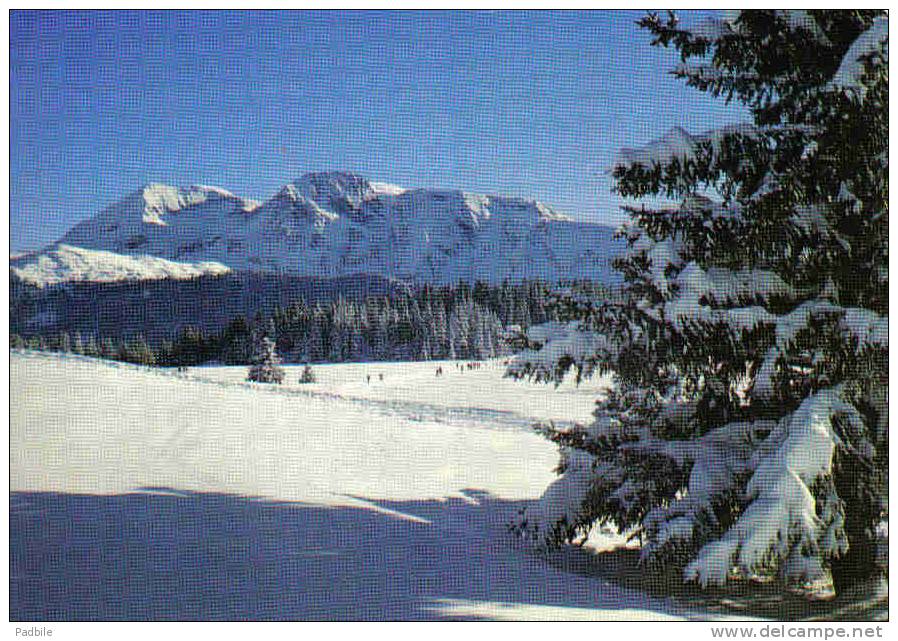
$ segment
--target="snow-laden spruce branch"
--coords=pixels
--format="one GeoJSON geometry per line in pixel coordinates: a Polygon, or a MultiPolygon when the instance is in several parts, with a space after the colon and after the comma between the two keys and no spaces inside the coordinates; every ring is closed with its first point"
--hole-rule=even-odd
{"type": "Polygon", "coordinates": [[[622,289],[598,301],[567,291],[557,297],[557,321],[516,337],[519,352],[508,374],[558,382],[572,369],[578,377],[610,371],[615,385],[597,403],[592,424],[572,427],[545,425],[539,430],[561,448],[559,476],[537,503],[524,510],[514,528],[539,545],[556,545],[584,536],[597,524],[615,526],[641,541],[643,562],[681,566],[685,578],[707,585],[724,583],[732,576],[771,575],[801,585],[833,581],[838,589],[882,576],[881,539],[887,535],[888,407],[887,137],[885,17],[876,12],[753,12],[701,24],[694,34],[682,29],[675,17],[648,16],[641,24],[652,32],[655,44],[677,47],[682,57],[681,76],[694,87],[746,103],[754,120],[695,135],[680,128],[644,147],[620,152],[612,169],[617,191],[625,197],[665,196],[681,203],[663,208],[627,207],[633,221],[619,231],[628,248],[614,263],[625,279],[622,289]]]}

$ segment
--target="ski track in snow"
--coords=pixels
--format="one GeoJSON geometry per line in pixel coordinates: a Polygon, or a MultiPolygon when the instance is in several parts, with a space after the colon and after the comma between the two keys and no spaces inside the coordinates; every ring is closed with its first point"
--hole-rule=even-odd
{"type": "MultiPolygon", "coordinates": [[[[500,382],[501,367],[454,377],[452,385],[468,385],[440,406],[434,402],[442,393],[431,363],[321,366],[319,389],[274,388],[239,381],[246,368],[196,368],[187,374],[78,357],[12,351],[10,606],[12,620],[278,620],[637,619],[708,618],[707,614],[608,583],[589,572],[590,552],[567,549],[551,563],[511,536],[506,524],[554,478],[555,447],[529,431],[534,407],[552,415],[552,388],[500,382]],[[358,385],[359,372],[380,367],[394,387],[358,385]],[[470,395],[473,403],[493,394],[495,407],[453,407],[470,395]],[[508,410],[519,393],[521,413],[508,410]]],[[[606,550],[621,541],[599,535],[590,543],[606,550]]],[[[576,393],[558,396],[575,411],[576,393]]],[[[578,411],[589,409],[583,393],[578,411]]]]}
{"type": "Polygon", "coordinates": [[[313,390],[294,389],[268,385],[218,381],[201,376],[180,373],[177,377],[198,382],[215,385],[225,388],[234,387],[248,387],[266,393],[293,396],[301,396],[351,404],[369,412],[376,412],[384,416],[398,416],[411,421],[420,422],[429,421],[458,426],[470,426],[474,424],[481,429],[514,429],[531,431],[536,423],[536,419],[508,411],[473,407],[449,407],[420,402],[414,402],[398,400],[385,400],[359,397],[313,390]]]}
{"type": "MultiPolygon", "coordinates": [[[[376,412],[384,416],[398,416],[414,422],[430,421],[457,426],[469,426],[475,423],[479,429],[515,429],[531,432],[540,419],[511,411],[485,408],[442,406],[430,403],[379,399],[278,385],[259,384],[242,381],[219,380],[202,373],[206,368],[194,366],[193,371],[201,374],[165,369],[152,369],[153,374],[224,388],[244,388],[267,394],[305,397],[351,404],[369,412],[376,412]]],[[[135,371],[146,371],[145,367],[114,361],[105,361],[107,365],[114,368],[123,368],[135,371]]],[[[66,358],[92,362],[90,358],[67,353],[66,358]]],[[[554,424],[565,425],[574,421],[553,420],[554,424]]],[[[246,367],[234,367],[233,369],[243,372],[246,367]]],[[[426,361],[425,366],[431,365],[426,361]]]]}

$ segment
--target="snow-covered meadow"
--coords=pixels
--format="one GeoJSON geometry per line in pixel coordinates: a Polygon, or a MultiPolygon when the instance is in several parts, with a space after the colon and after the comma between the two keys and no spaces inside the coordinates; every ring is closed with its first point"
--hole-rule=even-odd
{"type": "MultiPolygon", "coordinates": [[[[533,420],[587,417],[604,381],[557,388],[503,379],[499,361],[461,372],[453,363],[389,363],[316,366],[317,383],[298,385],[301,367],[288,367],[288,384],[278,387],[242,383],[246,368],[192,368],[185,373],[34,352],[11,353],[11,616],[15,619],[656,619],[708,616],[629,591],[587,574],[589,552],[571,550],[560,564],[529,550],[505,530],[511,516],[555,479],[556,448],[528,429],[533,420]]],[[[596,536],[598,547],[620,545],[619,539],[596,536]]]]}

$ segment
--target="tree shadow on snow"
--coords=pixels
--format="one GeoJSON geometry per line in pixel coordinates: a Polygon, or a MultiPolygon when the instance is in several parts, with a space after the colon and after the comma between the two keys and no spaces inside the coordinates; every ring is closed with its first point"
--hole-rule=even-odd
{"type": "Polygon", "coordinates": [[[225,494],[189,492],[162,488],[147,488],[139,492],[107,496],[49,493],[12,493],[10,516],[10,616],[12,620],[415,620],[490,618],[489,604],[537,606],[524,616],[543,618],[539,606],[607,611],[604,616],[627,619],[638,609],[640,616],[684,616],[665,600],[650,598],[600,579],[569,574],[546,563],[543,557],[529,553],[506,532],[505,524],[523,503],[498,500],[482,492],[468,491],[463,499],[399,502],[345,497],[355,505],[334,507],[262,500],[225,494]]]}

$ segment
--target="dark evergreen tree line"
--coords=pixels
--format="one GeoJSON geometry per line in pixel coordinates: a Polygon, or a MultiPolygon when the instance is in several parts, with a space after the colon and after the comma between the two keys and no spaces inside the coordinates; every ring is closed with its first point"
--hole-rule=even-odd
{"type": "MultiPolygon", "coordinates": [[[[545,284],[537,282],[491,285],[478,282],[472,285],[462,283],[456,286],[426,286],[403,292],[369,297],[361,302],[341,297],[329,302],[309,302],[301,298],[289,305],[275,308],[271,315],[235,316],[221,332],[209,332],[197,327],[184,327],[174,339],[152,344],[141,336],[125,339],[115,339],[64,333],[48,335],[11,336],[11,347],[69,352],[147,365],[188,366],[214,361],[230,365],[247,365],[253,363],[256,335],[267,333],[273,324],[277,351],[286,363],[335,362],[381,360],[482,359],[502,355],[510,351],[502,338],[509,327],[525,328],[555,319],[548,305],[549,291],[545,284]]],[[[601,286],[593,284],[578,284],[577,288],[595,294],[601,286]]]]}
{"type": "Polygon", "coordinates": [[[56,332],[46,336],[40,335],[23,336],[16,333],[10,334],[10,347],[14,349],[30,349],[44,351],[63,352],[145,365],[159,365],[159,354],[147,342],[144,337],[140,336],[128,339],[97,338],[93,336],[86,336],[80,333],[56,332]]]}

